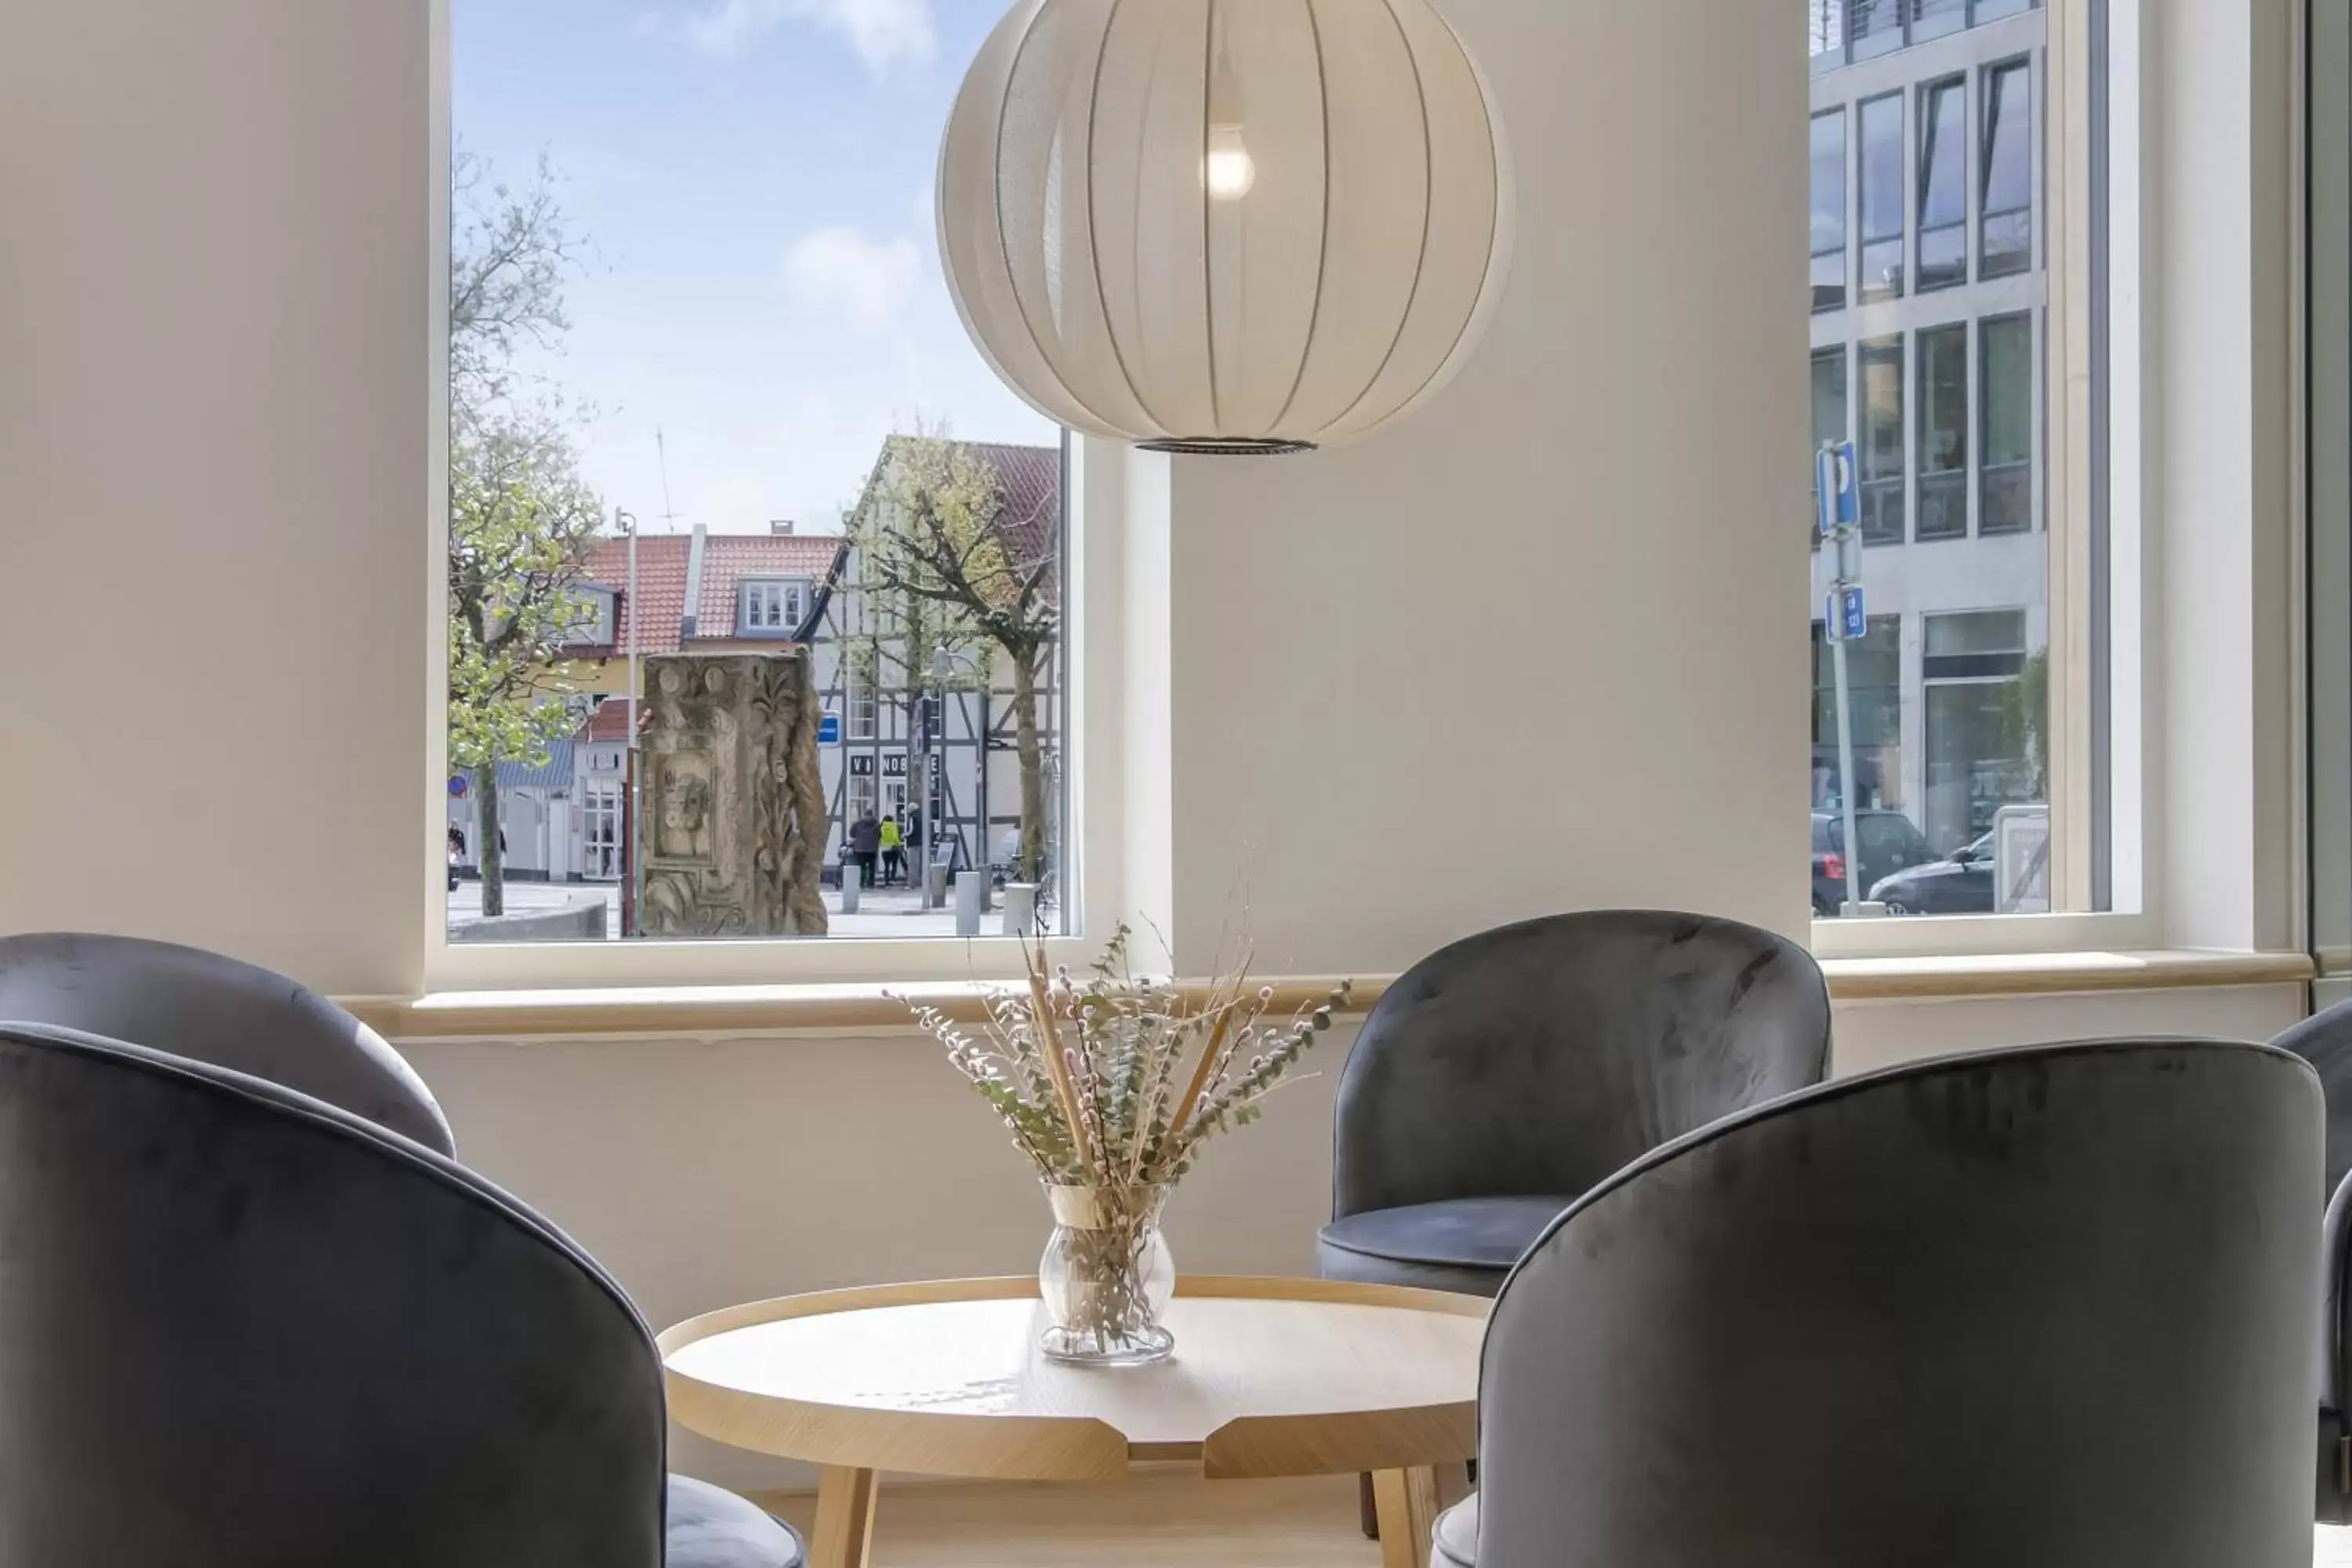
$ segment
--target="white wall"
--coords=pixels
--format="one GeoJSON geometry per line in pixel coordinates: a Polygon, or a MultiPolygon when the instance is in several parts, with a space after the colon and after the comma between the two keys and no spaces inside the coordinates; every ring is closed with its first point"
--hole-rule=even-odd
{"type": "Polygon", "coordinates": [[[421,964],[420,867],[439,830],[420,809],[425,619],[422,605],[428,401],[425,7],[419,4],[322,5],[298,0],[209,0],[202,5],[80,0],[7,8],[0,68],[0,927],[104,927],[229,946],[339,990],[378,991],[411,981],[421,964]]]}
{"type": "Polygon", "coordinates": [[[1519,231],[1510,280],[1483,346],[1441,398],[1361,447],[1286,460],[1173,464],[1175,942],[1187,964],[1247,909],[1277,969],[1398,968],[1449,936],[1507,918],[1578,906],[1683,904],[1799,933],[1804,927],[1809,691],[1805,551],[1791,542],[1809,484],[1804,253],[1806,74],[1798,62],[1803,8],[1793,0],[1718,5],[1529,5],[1521,0],[1451,0],[1446,10],[1490,79],[1517,163],[1519,231]]]}

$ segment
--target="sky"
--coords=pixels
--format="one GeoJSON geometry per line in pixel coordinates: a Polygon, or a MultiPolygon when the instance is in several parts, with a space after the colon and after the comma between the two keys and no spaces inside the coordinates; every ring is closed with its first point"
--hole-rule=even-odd
{"type": "Polygon", "coordinates": [[[887,435],[921,424],[971,439],[1053,444],[1058,432],[997,381],[965,334],[938,268],[932,191],[940,138],[961,74],[1007,0],[451,0],[452,121],[458,145],[490,163],[494,176],[520,181],[546,155],[570,226],[592,241],[584,268],[566,284],[572,327],[562,353],[526,364],[587,412],[580,440],[584,478],[651,532],[704,523],[713,531],[763,532],[774,518],[828,531],[856,496],[887,435]],[[656,429],[666,437],[670,501],[665,502],[656,429]]]}

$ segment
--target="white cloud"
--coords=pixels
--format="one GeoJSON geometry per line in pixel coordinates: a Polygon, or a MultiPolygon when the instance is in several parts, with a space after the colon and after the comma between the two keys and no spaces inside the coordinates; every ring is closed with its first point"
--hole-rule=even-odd
{"type": "Polygon", "coordinates": [[[734,58],[789,21],[803,21],[841,36],[875,76],[885,75],[896,66],[926,64],[934,55],[937,40],[929,0],[709,0],[683,19],[683,34],[695,47],[719,59],[734,58]]]}
{"type": "Polygon", "coordinates": [[[920,284],[924,260],[921,249],[911,238],[875,239],[852,227],[835,226],[811,232],[794,244],[784,259],[784,279],[797,299],[807,306],[837,310],[854,326],[874,331],[898,323],[920,284]]]}

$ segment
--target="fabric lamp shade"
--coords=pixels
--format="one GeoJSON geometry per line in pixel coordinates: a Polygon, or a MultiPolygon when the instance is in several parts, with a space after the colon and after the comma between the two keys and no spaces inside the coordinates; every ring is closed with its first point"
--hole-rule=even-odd
{"type": "Polygon", "coordinates": [[[1501,287],[1509,252],[1512,198],[1507,156],[1485,82],[1461,41],[1427,0],[1020,0],[981,48],[954,105],[941,153],[938,205],[942,264],[967,329],[999,375],[1045,416],[1080,431],[1168,451],[1292,451],[1359,439],[1435,394],[1472,350],[1501,287]]]}

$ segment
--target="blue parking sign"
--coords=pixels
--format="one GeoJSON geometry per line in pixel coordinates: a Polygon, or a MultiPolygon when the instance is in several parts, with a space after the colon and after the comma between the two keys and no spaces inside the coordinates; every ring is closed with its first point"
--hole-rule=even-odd
{"type": "Polygon", "coordinates": [[[1822,537],[1829,538],[1838,528],[1853,524],[1858,520],[1858,489],[1853,445],[1850,442],[1826,443],[1817,451],[1815,481],[1818,529],[1822,537]]]}
{"type": "Polygon", "coordinates": [[[840,742],[840,720],[837,714],[827,713],[821,716],[818,739],[822,745],[835,745],[840,742]]]}
{"type": "Polygon", "coordinates": [[[1825,621],[1831,641],[1863,640],[1867,635],[1867,619],[1863,588],[1857,584],[1834,587],[1828,595],[1825,621]]]}

